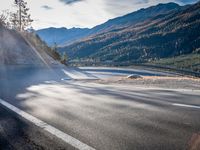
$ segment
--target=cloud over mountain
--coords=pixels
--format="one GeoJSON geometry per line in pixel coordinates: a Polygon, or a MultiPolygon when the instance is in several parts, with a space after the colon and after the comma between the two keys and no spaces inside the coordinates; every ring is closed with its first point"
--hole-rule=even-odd
{"type": "Polygon", "coordinates": [[[58,0],[61,2],[67,5],[71,5],[75,3],[83,1],[84,0],[58,0]]]}
{"type": "Polygon", "coordinates": [[[53,8],[47,5],[42,5],[44,6],[40,6],[44,9],[49,10],[53,9],[53,8]]]}

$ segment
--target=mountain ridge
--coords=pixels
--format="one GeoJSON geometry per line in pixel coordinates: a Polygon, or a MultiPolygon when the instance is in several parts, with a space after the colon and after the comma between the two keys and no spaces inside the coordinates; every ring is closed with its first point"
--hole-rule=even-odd
{"type": "Polygon", "coordinates": [[[74,28],[68,29],[64,27],[60,28],[55,28],[51,27],[46,29],[42,29],[35,32],[47,43],[47,44],[51,46],[55,43],[62,47],[65,46],[72,44],[72,43],[85,38],[91,36],[112,30],[117,29],[131,25],[131,24],[140,22],[157,15],[158,14],[166,14],[167,12],[182,8],[182,7],[175,3],[169,2],[171,3],[160,4],[143,9],[145,8],[143,8],[128,14],[112,19],[109,20],[102,24],[96,26],[90,29],[86,28],[74,28]]]}
{"type": "Polygon", "coordinates": [[[65,44],[67,42],[71,42],[75,41],[80,38],[87,35],[88,28],[74,28],[68,29],[64,27],[59,28],[49,27],[50,28],[41,29],[36,31],[36,32],[40,37],[42,39],[50,46],[54,46],[55,44],[60,45],[65,44]]]}
{"type": "MultiPolygon", "coordinates": [[[[90,30],[97,30],[99,33],[99,30],[101,31],[104,27],[111,25],[110,29],[113,25],[113,24],[115,25],[114,29],[118,28],[115,26],[121,25],[122,23],[123,27],[124,27],[134,23],[140,22],[145,20],[146,19],[150,18],[154,16],[156,16],[156,14],[164,14],[170,11],[181,8],[181,6],[175,3],[171,2],[167,3],[160,3],[154,6],[151,6],[147,8],[143,8],[128,14],[112,19],[111,19],[104,23],[96,26],[90,30]],[[102,29],[98,29],[100,28],[102,29]]],[[[91,32],[95,32],[96,31],[93,31],[91,32]]]]}
{"type": "Polygon", "coordinates": [[[170,12],[167,14],[160,14],[151,18],[145,20],[136,24],[133,24],[125,28],[117,30],[106,32],[89,37],[83,40],[62,48],[60,48],[60,52],[66,51],[69,56],[71,60],[76,59],[89,59],[95,61],[108,61],[121,62],[128,61],[141,62],[150,61],[153,59],[158,59],[168,57],[172,57],[177,56],[183,54],[188,54],[196,51],[200,46],[198,43],[200,43],[200,35],[199,31],[200,25],[200,3],[196,3],[196,4],[182,8],[179,10],[170,12]]]}

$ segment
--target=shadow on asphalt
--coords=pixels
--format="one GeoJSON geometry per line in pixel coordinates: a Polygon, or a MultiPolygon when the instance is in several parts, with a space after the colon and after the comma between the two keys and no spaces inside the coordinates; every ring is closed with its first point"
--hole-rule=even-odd
{"type": "MultiPolygon", "coordinates": [[[[27,68],[18,69],[14,68],[4,68],[0,73],[0,97],[10,103],[28,112],[35,112],[31,106],[24,105],[39,98],[38,109],[41,111],[43,105],[47,111],[46,113],[50,113],[56,116],[56,119],[43,117],[42,120],[47,121],[56,127],[66,130],[68,134],[73,135],[82,141],[98,149],[121,149],[119,148],[130,149],[133,145],[137,149],[161,149],[165,145],[169,149],[183,149],[187,147],[191,137],[198,133],[200,124],[198,119],[199,113],[198,111],[190,111],[180,108],[176,108],[169,103],[199,104],[199,95],[194,95],[174,90],[148,89],[131,89],[132,85],[128,90],[119,87],[107,86],[90,83],[86,81],[77,82],[69,81],[60,81],[65,75],[60,68],[49,69],[27,68]],[[60,125],[55,121],[58,117],[69,125],[64,124],[60,125]],[[192,120],[189,124],[185,123],[185,120],[189,120],[192,115],[192,120]],[[74,127],[71,129],[66,129],[70,127],[74,127]],[[83,128],[79,128],[80,124],[83,128]],[[93,144],[98,141],[100,143],[93,144]]],[[[20,125],[21,127],[26,129],[26,126],[20,125]]],[[[6,141],[2,140],[4,145],[6,141]]],[[[19,128],[17,124],[15,128],[19,128]]]]}

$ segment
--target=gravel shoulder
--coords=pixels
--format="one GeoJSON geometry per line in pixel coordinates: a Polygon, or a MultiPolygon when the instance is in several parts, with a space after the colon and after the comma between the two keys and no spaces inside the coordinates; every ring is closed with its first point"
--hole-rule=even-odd
{"type": "Polygon", "coordinates": [[[196,90],[200,90],[200,80],[199,78],[183,77],[161,77],[151,76],[148,76],[144,77],[136,79],[127,79],[129,78],[119,77],[109,78],[102,80],[98,80],[95,82],[102,84],[125,84],[138,86],[153,87],[165,88],[172,89],[187,89],[196,90]]]}

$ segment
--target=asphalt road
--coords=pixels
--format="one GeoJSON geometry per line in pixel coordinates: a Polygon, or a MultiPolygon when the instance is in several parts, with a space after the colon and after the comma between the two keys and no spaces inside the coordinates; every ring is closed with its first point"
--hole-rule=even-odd
{"type": "MultiPolygon", "coordinates": [[[[0,97],[13,105],[38,118],[66,133],[86,144],[96,149],[103,150],[125,150],[144,149],[153,150],[158,149],[175,150],[190,149],[199,149],[200,137],[199,138],[200,126],[200,93],[199,89],[171,89],[141,85],[143,86],[132,84],[99,84],[95,79],[99,78],[103,73],[98,73],[91,74],[91,70],[88,72],[82,72],[78,70],[69,69],[64,71],[58,68],[49,70],[45,69],[22,68],[20,69],[4,67],[0,69],[0,97]],[[88,81],[90,78],[94,80],[88,81]]],[[[123,72],[119,75],[126,74],[123,72]]]]}

